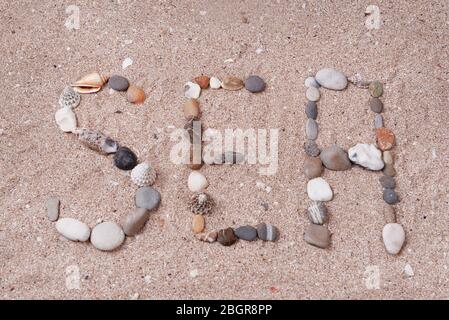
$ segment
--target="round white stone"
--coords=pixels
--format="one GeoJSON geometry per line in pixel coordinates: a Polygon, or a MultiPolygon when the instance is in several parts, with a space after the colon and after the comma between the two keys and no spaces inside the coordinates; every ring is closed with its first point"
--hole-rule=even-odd
{"type": "Polygon", "coordinates": [[[405,241],[405,233],[403,228],[400,224],[396,223],[389,223],[384,226],[382,234],[384,244],[387,252],[394,255],[399,253],[405,241]]]}
{"type": "Polygon", "coordinates": [[[211,77],[210,80],[210,87],[213,89],[217,89],[221,88],[221,82],[218,78],[214,77],[211,77]]]}
{"type": "Polygon", "coordinates": [[[318,71],[315,77],[315,79],[318,83],[320,85],[325,88],[333,90],[342,90],[346,88],[347,86],[347,77],[342,73],[341,72],[331,68],[326,68],[319,71],[318,71]]]}
{"type": "Polygon", "coordinates": [[[66,107],[64,108],[59,108],[55,114],[55,120],[61,130],[65,132],[71,132],[75,130],[77,125],[76,115],[75,114],[71,109],[71,108],[66,107]]]}
{"type": "Polygon", "coordinates": [[[90,229],[88,225],[76,219],[70,218],[61,218],[56,223],[56,228],[58,232],[66,238],[73,241],[79,241],[83,242],[88,240],[90,235],[90,229]]]}
{"type": "Polygon", "coordinates": [[[119,247],[123,243],[125,239],[125,235],[122,229],[118,224],[114,222],[108,221],[99,224],[92,229],[91,238],[90,240],[93,246],[98,249],[104,251],[111,251],[119,247]]]}
{"type": "Polygon", "coordinates": [[[320,97],[320,93],[318,89],[314,87],[309,87],[306,92],[306,98],[310,101],[318,101],[320,97]]]}
{"type": "Polygon", "coordinates": [[[319,88],[319,84],[316,81],[314,77],[309,77],[307,78],[306,78],[304,83],[307,88],[312,87],[319,88]]]}
{"type": "Polygon", "coordinates": [[[307,192],[310,199],[316,201],[328,201],[332,200],[333,196],[333,194],[332,190],[330,186],[323,178],[319,177],[309,180],[309,181],[307,185],[307,192]]]}
{"type": "Polygon", "coordinates": [[[201,89],[199,85],[195,83],[191,82],[187,82],[184,87],[184,91],[186,99],[187,98],[198,99],[200,95],[201,91],[201,89]]]}
{"type": "Polygon", "coordinates": [[[373,144],[360,144],[360,143],[355,146],[349,149],[348,152],[349,159],[353,162],[362,166],[368,169],[376,171],[383,169],[384,165],[382,158],[382,154],[380,150],[376,148],[373,144]]]}
{"type": "Polygon", "coordinates": [[[194,192],[198,192],[208,187],[208,182],[205,176],[199,172],[197,171],[192,171],[189,176],[188,179],[188,187],[190,191],[194,192]]]}

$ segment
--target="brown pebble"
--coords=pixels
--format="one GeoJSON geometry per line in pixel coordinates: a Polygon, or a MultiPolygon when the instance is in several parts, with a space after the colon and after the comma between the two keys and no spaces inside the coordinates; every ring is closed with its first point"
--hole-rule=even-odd
{"type": "Polygon", "coordinates": [[[378,128],[376,130],[377,144],[379,148],[383,151],[391,149],[394,145],[395,139],[394,133],[390,130],[386,128],[378,128]]]}
{"type": "Polygon", "coordinates": [[[209,86],[210,81],[210,77],[206,76],[199,76],[194,79],[194,80],[200,87],[202,89],[207,89],[209,86]]]}
{"type": "Polygon", "coordinates": [[[137,234],[143,227],[146,223],[149,218],[149,216],[148,212],[146,208],[136,208],[129,214],[124,218],[121,224],[124,232],[127,236],[133,236],[137,234]]]}
{"type": "Polygon", "coordinates": [[[384,168],[383,169],[383,173],[388,176],[393,177],[396,175],[396,171],[393,165],[391,164],[385,164],[384,168]]]}
{"type": "Polygon", "coordinates": [[[321,159],[317,157],[307,157],[307,158],[304,164],[304,173],[308,179],[312,179],[321,176],[323,169],[323,167],[321,159]]]}
{"type": "Polygon", "coordinates": [[[237,241],[237,237],[236,237],[232,228],[227,228],[219,231],[218,234],[217,241],[221,244],[225,246],[229,246],[233,244],[237,241]]]}
{"type": "Polygon", "coordinates": [[[233,91],[242,89],[244,87],[244,83],[241,79],[231,76],[224,78],[222,82],[222,88],[233,91]]]}
{"type": "Polygon", "coordinates": [[[314,246],[325,249],[329,247],[330,245],[330,233],[327,227],[322,225],[312,224],[310,224],[306,229],[304,236],[304,240],[308,243],[314,246]]]}
{"type": "Polygon", "coordinates": [[[197,239],[198,239],[205,242],[212,243],[216,241],[217,241],[218,233],[218,232],[214,230],[204,233],[198,234],[196,235],[197,239]]]}
{"type": "Polygon", "coordinates": [[[376,113],[381,113],[383,109],[383,105],[382,101],[378,98],[374,97],[371,97],[369,101],[369,104],[372,111],[376,113]]]}
{"type": "Polygon", "coordinates": [[[144,102],[146,97],[145,94],[145,93],[141,87],[130,85],[127,91],[127,100],[131,103],[136,104],[140,104],[144,102]]]}
{"type": "Polygon", "coordinates": [[[194,233],[200,233],[204,230],[205,226],[205,220],[203,216],[204,215],[197,214],[193,216],[192,229],[194,233]]]}
{"type": "Polygon", "coordinates": [[[383,207],[383,213],[384,219],[386,224],[391,223],[396,223],[396,216],[394,207],[385,203],[383,207]]]}
{"type": "Polygon", "coordinates": [[[189,119],[192,118],[198,118],[200,114],[200,112],[199,103],[197,99],[189,99],[184,105],[183,109],[185,117],[189,119]]]}
{"type": "Polygon", "coordinates": [[[394,159],[393,154],[391,151],[384,151],[383,154],[383,160],[385,164],[392,164],[394,163],[394,159]]]}

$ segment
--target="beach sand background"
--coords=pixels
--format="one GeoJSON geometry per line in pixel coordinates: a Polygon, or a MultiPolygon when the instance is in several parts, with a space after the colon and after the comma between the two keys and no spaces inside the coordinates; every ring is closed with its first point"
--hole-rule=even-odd
{"type": "MultiPolygon", "coordinates": [[[[449,1],[127,1],[4,1],[0,2],[1,27],[0,146],[0,298],[5,299],[29,298],[34,299],[179,299],[334,299],[444,299],[449,297],[448,135],[449,43],[449,1]],[[383,200],[377,174],[356,168],[346,172],[324,172],[324,177],[334,189],[334,200],[329,203],[332,248],[323,251],[308,245],[302,239],[308,220],[304,213],[307,202],[306,180],[302,173],[304,133],[305,76],[329,65],[349,75],[359,73],[366,79],[378,79],[385,83],[385,125],[396,133],[397,190],[402,200],[396,207],[398,218],[407,233],[407,243],[398,257],[386,254],[381,238],[383,200]],[[186,182],[190,169],[170,162],[170,126],[183,127],[182,111],[184,83],[199,74],[242,77],[257,73],[268,82],[263,94],[206,90],[200,98],[205,128],[279,128],[279,168],[274,176],[260,176],[259,165],[235,166],[204,166],[201,170],[211,182],[208,191],[218,203],[215,212],[207,218],[207,229],[269,222],[279,227],[282,234],[278,243],[242,242],[230,247],[196,241],[190,229],[192,216],[186,207],[190,194],[186,182]],[[94,69],[106,75],[121,74],[145,88],[148,98],[142,106],[130,105],[123,94],[110,92],[108,86],[96,95],[85,95],[76,111],[79,125],[104,131],[154,165],[159,175],[155,187],[162,193],[162,203],[138,237],[128,238],[122,248],[112,253],[99,252],[89,244],[62,240],[45,214],[44,201],[53,194],[61,199],[61,217],[75,217],[93,226],[100,220],[118,221],[133,208],[135,189],[127,173],[114,168],[111,157],[101,156],[81,145],[73,136],[61,132],[53,120],[62,88],[94,69]],[[382,24],[378,30],[367,29],[365,10],[371,3],[379,7],[382,24]],[[70,31],[65,25],[70,4],[80,9],[80,29],[70,31]],[[415,276],[404,277],[405,265],[411,265],[415,276]],[[122,61],[131,57],[133,64],[122,71],[122,61]],[[259,181],[272,188],[270,192],[256,186],[259,181]]],[[[344,92],[323,91],[319,105],[319,146],[336,143],[347,149],[359,142],[374,143],[373,115],[367,104],[368,92],[351,86],[344,92]]]]}

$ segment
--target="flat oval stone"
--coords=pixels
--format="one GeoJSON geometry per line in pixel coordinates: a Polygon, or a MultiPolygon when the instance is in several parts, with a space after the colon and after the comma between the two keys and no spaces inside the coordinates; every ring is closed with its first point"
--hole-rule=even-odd
{"type": "Polygon", "coordinates": [[[217,89],[221,88],[221,83],[220,79],[219,79],[215,77],[211,77],[210,80],[210,87],[213,89],[217,89]]]}
{"type": "Polygon", "coordinates": [[[310,179],[316,178],[321,176],[323,169],[322,160],[318,157],[307,157],[307,158],[304,164],[304,172],[307,178],[310,179]]]}
{"type": "Polygon", "coordinates": [[[148,220],[149,218],[149,214],[146,208],[136,208],[124,218],[122,222],[122,226],[124,233],[128,236],[133,236],[140,232],[140,231],[144,226],[148,220]]]}
{"type": "Polygon", "coordinates": [[[339,171],[349,170],[351,167],[351,163],[345,150],[344,150],[336,145],[331,146],[326,148],[322,150],[320,154],[320,158],[324,166],[330,170],[339,171]]]}
{"type": "Polygon", "coordinates": [[[371,95],[371,96],[376,98],[380,97],[383,93],[383,88],[382,84],[378,81],[374,81],[370,83],[369,88],[368,88],[371,95]]]}
{"type": "Polygon", "coordinates": [[[252,241],[256,239],[257,237],[257,229],[251,226],[247,225],[236,228],[234,231],[234,234],[240,239],[248,241],[252,241]]]}
{"type": "Polygon", "coordinates": [[[318,83],[315,79],[315,78],[310,76],[305,79],[304,85],[307,87],[313,87],[318,88],[321,86],[318,83]]]}
{"type": "Polygon", "coordinates": [[[383,188],[392,189],[394,189],[396,185],[395,181],[393,177],[390,177],[385,175],[381,177],[380,176],[379,181],[383,188]]]}
{"type": "Polygon", "coordinates": [[[312,201],[309,205],[307,211],[309,219],[312,223],[321,225],[325,223],[327,220],[327,209],[324,203],[320,202],[312,201]]]}
{"type": "Polygon", "coordinates": [[[306,135],[307,139],[314,140],[316,140],[318,136],[318,125],[316,121],[312,119],[308,119],[306,122],[306,135]]]}
{"type": "Polygon", "coordinates": [[[316,120],[317,118],[318,111],[317,109],[317,105],[315,101],[308,101],[305,108],[305,112],[308,118],[311,119],[316,120]]]}
{"type": "Polygon", "coordinates": [[[383,196],[383,198],[385,202],[391,205],[395,204],[399,202],[399,199],[396,193],[393,189],[387,189],[384,189],[383,196]]]}
{"type": "Polygon", "coordinates": [[[376,129],[382,128],[383,126],[383,118],[381,114],[377,114],[375,115],[374,124],[376,129]]]}
{"type": "Polygon", "coordinates": [[[116,223],[111,221],[107,221],[99,224],[95,226],[92,230],[91,236],[90,240],[93,246],[98,249],[104,251],[110,251],[114,250],[119,247],[123,243],[125,239],[125,235],[121,227],[116,223]]]}
{"type": "Polygon", "coordinates": [[[234,91],[242,89],[244,87],[244,83],[241,79],[231,76],[227,76],[229,77],[224,78],[221,84],[222,88],[226,90],[234,91]]]}
{"type": "Polygon", "coordinates": [[[312,157],[317,157],[320,153],[321,151],[318,146],[314,140],[309,140],[308,138],[304,144],[304,149],[307,155],[311,156],[312,157]]]}
{"type": "Polygon", "coordinates": [[[314,87],[309,87],[306,92],[306,98],[310,101],[318,101],[320,97],[320,93],[318,89],[314,87]]]}
{"type": "Polygon", "coordinates": [[[48,219],[53,222],[58,220],[59,216],[60,205],[60,201],[58,198],[54,197],[50,197],[46,200],[45,205],[48,219]]]}
{"type": "Polygon", "coordinates": [[[330,238],[331,236],[329,231],[327,227],[322,225],[315,224],[311,224],[305,229],[304,239],[307,243],[316,247],[325,249],[329,247],[330,245],[330,238]]]}
{"type": "Polygon", "coordinates": [[[316,201],[328,201],[332,200],[333,194],[332,190],[330,186],[323,178],[319,177],[309,180],[307,184],[307,192],[310,199],[316,201]]]}
{"type": "Polygon", "coordinates": [[[72,132],[76,129],[77,125],[76,115],[75,114],[72,110],[71,108],[65,107],[66,108],[61,108],[57,110],[54,117],[55,117],[55,121],[59,127],[63,132],[72,132]]]}
{"type": "Polygon", "coordinates": [[[245,89],[253,93],[257,93],[261,92],[265,90],[266,85],[263,79],[258,76],[256,76],[252,75],[254,76],[249,76],[245,81],[244,86],[245,84],[245,89]]]}
{"type": "Polygon", "coordinates": [[[90,235],[90,229],[88,225],[76,219],[70,218],[61,218],[56,223],[56,228],[58,232],[66,238],[73,241],[79,241],[84,242],[88,240],[90,235]]]}
{"type": "Polygon", "coordinates": [[[389,150],[392,148],[395,142],[395,137],[394,133],[390,130],[386,128],[378,128],[380,129],[376,129],[376,135],[378,148],[382,150],[382,151],[389,150]]]}
{"type": "Polygon", "coordinates": [[[270,224],[262,223],[260,223],[260,224],[256,226],[258,238],[264,241],[275,241],[279,239],[280,233],[278,228],[270,224]]]}
{"type": "Polygon", "coordinates": [[[203,232],[203,231],[205,228],[205,220],[202,214],[195,214],[192,221],[192,231],[196,234],[203,232]]]}
{"type": "Polygon", "coordinates": [[[108,85],[114,90],[119,91],[125,91],[127,90],[129,86],[129,82],[125,77],[118,75],[114,75],[110,77],[108,81],[108,85]]]}
{"type": "Polygon", "coordinates": [[[141,208],[146,208],[147,210],[151,210],[157,207],[161,201],[161,197],[159,192],[155,189],[151,187],[142,187],[137,190],[135,198],[136,207],[141,208]]]}
{"type": "Polygon", "coordinates": [[[393,164],[385,164],[385,166],[383,170],[383,173],[388,176],[393,177],[396,175],[396,171],[393,164]]]}
{"type": "Polygon", "coordinates": [[[403,228],[400,224],[396,223],[389,223],[384,226],[382,233],[383,240],[386,250],[390,254],[395,255],[399,253],[405,241],[405,233],[403,228]]]}
{"type": "Polygon", "coordinates": [[[219,231],[218,234],[217,241],[224,246],[229,246],[233,244],[237,241],[237,237],[236,237],[232,228],[227,228],[219,231]]]}
{"type": "Polygon", "coordinates": [[[184,115],[187,119],[194,118],[198,118],[200,115],[200,110],[199,103],[197,99],[189,99],[184,105],[183,109],[184,115]]]}
{"type": "Polygon", "coordinates": [[[383,109],[383,105],[382,101],[378,98],[375,97],[371,97],[369,100],[369,104],[372,111],[376,113],[381,113],[383,109]]]}
{"type": "Polygon", "coordinates": [[[116,167],[122,170],[132,170],[137,164],[137,157],[133,152],[133,151],[126,147],[119,147],[114,156],[114,163],[116,167]]]}
{"type": "Polygon", "coordinates": [[[342,73],[332,68],[324,68],[317,72],[315,79],[322,87],[333,90],[342,90],[346,88],[347,86],[347,77],[342,73]]]}

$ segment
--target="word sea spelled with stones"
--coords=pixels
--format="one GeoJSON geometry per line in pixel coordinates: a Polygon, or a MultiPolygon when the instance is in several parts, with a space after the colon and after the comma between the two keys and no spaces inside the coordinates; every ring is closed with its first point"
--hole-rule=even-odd
{"type": "MultiPolygon", "coordinates": [[[[224,246],[229,246],[235,243],[239,239],[247,241],[252,241],[259,239],[266,241],[276,241],[279,237],[280,233],[277,227],[270,224],[261,223],[256,226],[245,225],[234,229],[230,227],[218,230],[213,230],[205,231],[206,225],[204,217],[212,212],[215,205],[215,203],[211,196],[205,191],[209,184],[205,176],[197,170],[202,169],[203,163],[200,155],[197,161],[193,161],[187,165],[192,171],[189,176],[187,183],[189,189],[193,194],[189,203],[189,210],[194,214],[192,222],[192,230],[198,239],[205,242],[210,243],[217,241],[224,246]]],[[[236,77],[230,76],[223,79],[222,81],[216,77],[202,76],[197,77],[192,81],[187,82],[184,87],[184,94],[187,99],[183,107],[183,113],[187,122],[185,126],[190,135],[190,161],[195,159],[194,151],[202,148],[195,148],[195,143],[201,143],[201,139],[194,139],[201,134],[201,125],[198,129],[193,125],[195,121],[199,121],[201,113],[198,99],[201,95],[201,91],[208,88],[217,89],[222,88],[229,91],[236,91],[243,88],[252,93],[258,93],[265,90],[266,85],[263,79],[258,76],[250,76],[244,81],[236,77]]],[[[227,151],[217,157],[215,164],[238,164],[244,161],[244,155],[231,151],[227,151]]]]}
{"type": "Polygon", "coordinates": [[[393,206],[400,201],[395,189],[396,185],[394,177],[396,172],[393,165],[393,155],[391,151],[395,142],[395,137],[392,131],[384,126],[382,114],[384,108],[381,98],[383,91],[383,85],[378,81],[363,81],[358,77],[347,78],[343,73],[331,68],[326,68],[317,72],[315,76],[308,77],[305,81],[307,103],[305,109],[305,113],[307,117],[305,128],[306,141],[304,147],[307,157],[304,166],[304,174],[308,180],[307,187],[307,194],[311,201],[306,211],[308,217],[311,223],[306,229],[304,239],[307,243],[320,248],[329,248],[331,241],[331,234],[326,225],[329,218],[325,202],[332,200],[333,192],[329,184],[321,177],[324,168],[335,171],[343,171],[351,169],[353,163],[369,170],[376,171],[384,170],[379,180],[383,190],[383,200],[387,203],[384,214],[386,224],[383,230],[382,235],[386,250],[390,254],[398,254],[405,241],[405,233],[403,228],[396,220],[396,214],[393,206]],[[377,145],[363,143],[359,143],[350,148],[347,152],[338,146],[334,145],[320,149],[316,142],[318,135],[318,126],[317,119],[318,115],[317,102],[321,97],[320,88],[335,90],[345,90],[348,85],[348,80],[353,83],[356,87],[367,88],[370,94],[368,104],[374,115],[374,125],[376,132],[376,139],[377,145]]]}
{"type": "Polygon", "coordinates": [[[135,198],[136,207],[132,212],[125,216],[120,224],[113,221],[107,221],[99,223],[91,229],[88,225],[74,218],[59,218],[60,202],[57,197],[50,197],[45,203],[48,219],[56,222],[56,229],[61,235],[70,240],[84,242],[89,240],[95,248],[104,251],[111,251],[120,247],[125,240],[125,236],[134,236],[140,232],[148,220],[151,211],[157,208],[161,200],[160,193],[152,187],[156,179],[156,172],[148,161],[138,164],[138,159],[132,150],[124,146],[120,146],[117,142],[106,135],[96,130],[84,128],[78,128],[75,114],[73,110],[78,106],[81,100],[81,94],[96,93],[107,83],[112,90],[119,91],[126,91],[127,100],[134,104],[140,104],[144,102],[145,96],[143,89],[137,86],[130,85],[128,80],[122,76],[116,75],[109,78],[102,76],[97,73],[92,73],[83,77],[72,85],[65,88],[61,94],[59,100],[60,108],[56,111],[55,120],[60,129],[64,132],[71,132],[87,147],[104,155],[114,154],[113,161],[115,166],[122,170],[131,170],[131,181],[139,187],[136,193],[135,198]]]}

